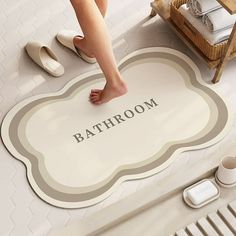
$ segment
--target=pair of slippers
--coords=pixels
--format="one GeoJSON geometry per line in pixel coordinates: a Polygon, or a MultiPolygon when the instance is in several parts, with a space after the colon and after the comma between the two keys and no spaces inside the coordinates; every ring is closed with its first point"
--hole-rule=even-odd
{"type": "MultiPolygon", "coordinates": [[[[33,61],[51,75],[55,77],[63,76],[64,72],[64,68],[62,64],[58,61],[58,59],[53,51],[47,46],[39,42],[33,41],[32,42],[28,42],[25,48],[28,54],[33,61]]],[[[92,63],[90,64],[96,63],[96,59],[94,57],[90,57],[88,56],[78,48],[74,46],[74,38],[77,37],[82,37],[76,33],[78,32],[67,30],[63,30],[56,35],[57,40],[64,46],[68,48],[74,52],[82,59],[88,63],[92,63]]]]}

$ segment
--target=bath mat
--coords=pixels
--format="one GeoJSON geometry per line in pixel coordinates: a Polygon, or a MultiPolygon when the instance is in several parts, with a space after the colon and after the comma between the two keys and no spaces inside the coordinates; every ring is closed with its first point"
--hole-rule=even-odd
{"type": "Polygon", "coordinates": [[[1,136],[6,147],[13,156],[25,164],[29,183],[40,198],[53,205],[65,208],[75,208],[84,207],[98,203],[110,195],[117,187],[123,181],[147,177],[161,171],[173,162],[179,153],[190,150],[202,149],[218,142],[226,135],[230,128],[231,123],[230,113],[223,99],[213,90],[213,86],[204,83],[197,67],[190,58],[173,49],[158,47],[153,47],[139,50],[128,55],[120,62],[119,67],[124,79],[127,83],[129,91],[126,95],[99,106],[92,105],[89,101],[88,96],[91,88],[102,88],[106,82],[100,71],[87,73],[74,79],[58,92],[36,96],[22,101],[10,110],[3,121],[1,129],[1,136]]]}

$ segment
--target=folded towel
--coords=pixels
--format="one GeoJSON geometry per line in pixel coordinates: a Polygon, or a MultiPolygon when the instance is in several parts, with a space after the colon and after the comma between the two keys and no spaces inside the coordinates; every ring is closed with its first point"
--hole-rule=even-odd
{"type": "Polygon", "coordinates": [[[212,31],[213,32],[218,32],[218,31],[230,28],[232,28],[236,20],[236,15],[230,15],[227,10],[223,9],[225,8],[221,8],[204,15],[202,18],[203,23],[207,26],[208,30],[212,31]]]}
{"type": "Polygon", "coordinates": [[[190,12],[190,11],[186,5],[186,3],[179,8],[180,13],[188,20],[203,37],[212,45],[213,45],[228,39],[232,31],[232,28],[230,28],[217,32],[213,33],[208,30],[206,26],[202,23],[201,19],[199,18],[194,17],[190,12]]]}
{"type": "Polygon", "coordinates": [[[193,15],[196,17],[198,17],[208,13],[212,11],[223,7],[215,0],[188,0],[187,2],[187,6],[188,6],[191,13],[193,15]]]}

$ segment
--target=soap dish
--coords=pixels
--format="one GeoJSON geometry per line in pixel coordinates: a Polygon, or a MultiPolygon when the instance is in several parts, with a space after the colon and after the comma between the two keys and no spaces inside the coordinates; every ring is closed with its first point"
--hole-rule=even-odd
{"type": "Polygon", "coordinates": [[[220,194],[220,189],[218,185],[212,180],[208,179],[204,179],[190,186],[185,189],[184,188],[183,195],[183,199],[184,201],[189,207],[197,209],[197,208],[201,208],[202,207],[219,198],[220,194]],[[214,186],[217,190],[217,194],[212,197],[204,201],[200,204],[197,204],[197,205],[192,202],[188,197],[187,192],[193,188],[201,184],[206,181],[210,181],[214,186]]]}

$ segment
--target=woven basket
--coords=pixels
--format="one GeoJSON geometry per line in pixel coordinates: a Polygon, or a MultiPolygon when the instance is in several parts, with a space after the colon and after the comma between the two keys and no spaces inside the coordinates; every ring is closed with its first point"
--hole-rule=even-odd
{"type": "MultiPolygon", "coordinates": [[[[222,58],[221,57],[225,51],[227,43],[227,41],[222,42],[214,45],[211,45],[192,25],[189,21],[185,18],[184,17],[178,10],[179,7],[184,4],[187,3],[187,0],[172,0],[170,8],[170,16],[172,20],[176,25],[192,42],[205,56],[211,60],[216,60],[220,58],[222,58]]],[[[236,46],[233,51],[235,52],[236,50],[236,46]]]]}

